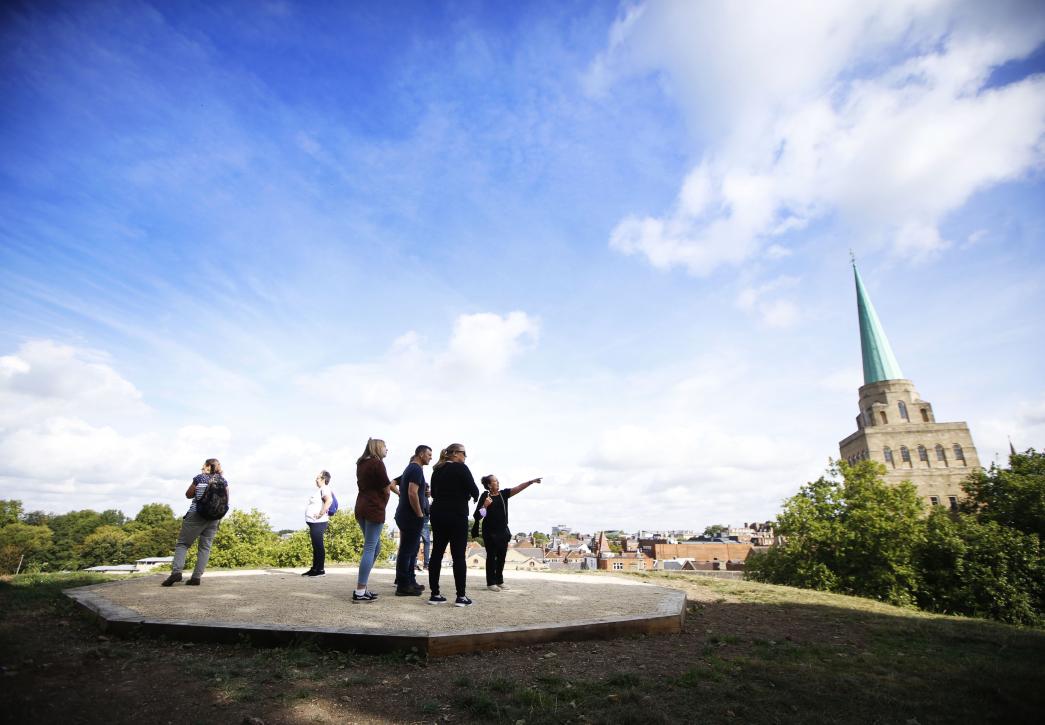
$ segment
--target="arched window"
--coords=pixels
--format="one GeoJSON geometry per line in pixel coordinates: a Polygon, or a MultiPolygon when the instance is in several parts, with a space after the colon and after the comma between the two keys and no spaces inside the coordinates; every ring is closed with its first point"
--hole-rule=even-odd
{"type": "Polygon", "coordinates": [[[953,448],[954,456],[957,461],[961,461],[964,466],[965,464],[965,459],[963,451],[962,446],[958,444],[954,444],[953,448]]]}
{"type": "Polygon", "coordinates": [[[903,401],[899,401],[898,404],[900,418],[905,421],[909,421],[908,411],[906,405],[903,401]]]}
{"type": "Polygon", "coordinates": [[[886,463],[893,467],[895,467],[892,450],[888,447],[884,447],[883,452],[884,458],[886,463]]]}
{"type": "Polygon", "coordinates": [[[928,411],[926,408],[921,408],[920,411],[923,422],[930,422],[930,419],[928,411]]]}
{"type": "Polygon", "coordinates": [[[936,459],[939,462],[947,463],[946,455],[944,447],[940,444],[935,445],[936,459]]]}
{"type": "Polygon", "coordinates": [[[887,414],[883,409],[881,412],[880,410],[881,420],[882,424],[888,424],[887,414]]]}
{"type": "Polygon", "coordinates": [[[927,450],[922,444],[917,447],[919,461],[928,463],[929,461],[927,450]]]}
{"type": "Polygon", "coordinates": [[[906,463],[910,463],[911,459],[909,449],[905,446],[901,446],[900,450],[901,456],[902,461],[906,463]]]}

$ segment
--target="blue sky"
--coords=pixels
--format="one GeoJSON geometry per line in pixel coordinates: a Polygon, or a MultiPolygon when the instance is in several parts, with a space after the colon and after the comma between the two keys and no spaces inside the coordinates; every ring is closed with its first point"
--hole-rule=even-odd
{"type": "Polygon", "coordinates": [[[186,481],[207,456],[222,457],[240,507],[259,507],[280,527],[298,526],[314,472],[329,468],[337,491],[354,492],[353,462],[369,435],[389,441],[389,470],[399,471],[416,444],[466,443],[475,474],[496,472],[503,482],[546,476],[513,510],[514,529],[689,528],[770,518],[802,482],[817,477],[854,425],[861,362],[849,252],[852,248],[901,365],[941,420],[967,420],[984,461],[1015,444],[1045,447],[1042,335],[1045,123],[1045,14],[1037,3],[623,3],[430,4],[69,2],[7,5],[0,16],[0,306],[0,487],[31,509],[120,508],[131,515],[146,501],[178,503],[186,481]]]}

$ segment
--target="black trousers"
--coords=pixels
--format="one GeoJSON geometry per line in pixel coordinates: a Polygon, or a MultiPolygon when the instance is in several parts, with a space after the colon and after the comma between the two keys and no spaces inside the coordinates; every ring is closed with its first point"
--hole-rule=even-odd
{"type": "Polygon", "coordinates": [[[410,584],[416,584],[415,567],[421,535],[421,530],[424,519],[414,516],[412,512],[402,514],[396,513],[395,520],[400,532],[400,543],[396,561],[396,586],[403,588],[410,584]]]}
{"type": "Polygon", "coordinates": [[[432,594],[440,594],[439,583],[442,559],[448,544],[453,558],[453,571],[457,596],[461,597],[465,596],[467,571],[466,552],[469,526],[467,516],[438,517],[433,514],[431,521],[433,544],[429,567],[429,586],[432,594]]]}
{"type": "Polygon", "coordinates": [[[325,559],[324,534],[328,526],[328,522],[306,522],[308,526],[313,552],[312,571],[319,572],[324,571],[325,559]]]}
{"type": "Polygon", "coordinates": [[[495,533],[486,531],[485,526],[482,533],[486,556],[486,581],[488,586],[503,584],[503,572],[507,550],[510,539],[510,532],[506,529],[502,532],[495,533]]]}

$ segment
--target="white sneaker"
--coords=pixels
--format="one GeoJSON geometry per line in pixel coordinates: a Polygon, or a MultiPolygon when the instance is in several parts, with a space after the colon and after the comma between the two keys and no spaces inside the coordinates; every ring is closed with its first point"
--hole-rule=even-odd
{"type": "Polygon", "coordinates": [[[499,585],[499,588],[502,590],[509,590],[510,588],[509,586],[503,583],[499,585]]]}
{"type": "Polygon", "coordinates": [[[497,592],[501,591],[502,587],[500,587],[497,585],[488,585],[487,588],[490,591],[497,592]]]}

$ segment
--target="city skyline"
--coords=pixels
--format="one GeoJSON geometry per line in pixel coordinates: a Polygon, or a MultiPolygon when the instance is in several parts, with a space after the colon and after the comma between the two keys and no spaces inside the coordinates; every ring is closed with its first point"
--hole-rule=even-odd
{"type": "Polygon", "coordinates": [[[299,528],[316,472],[327,469],[346,513],[355,493],[354,462],[370,435],[388,441],[390,476],[399,475],[416,445],[466,444],[474,476],[495,472],[504,485],[544,476],[511,506],[513,531],[545,530],[553,519],[583,530],[687,529],[772,519],[784,499],[823,472],[859,411],[860,343],[849,253],[852,249],[899,363],[941,420],[966,420],[983,463],[1004,462],[1010,435],[1017,449],[1045,446],[1042,328],[1045,210],[1045,10],[1032,2],[673,3],[569,4],[340,7],[275,1],[262,3],[59,2],[0,10],[4,95],[0,163],[0,487],[29,510],[120,509],[132,517],[145,502],[164,502],[183,514],[185,485],[208,456],[226,465],[233,507],[266,511],[276,529],[299,528]]]}

